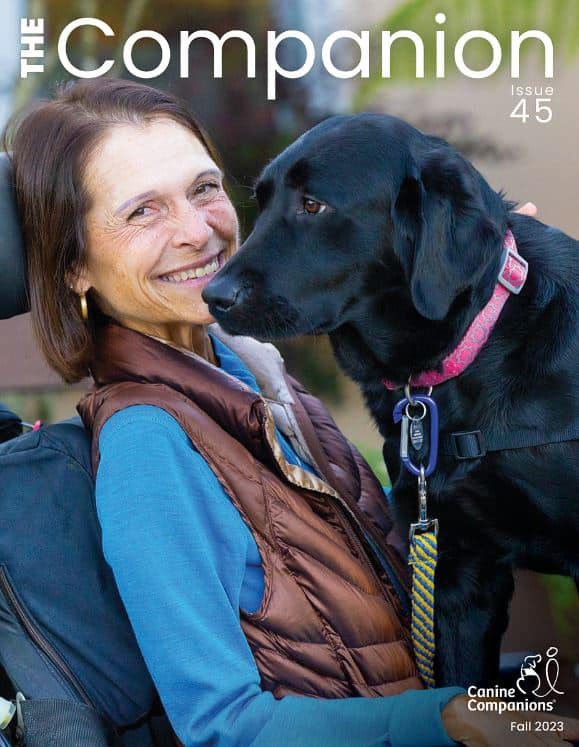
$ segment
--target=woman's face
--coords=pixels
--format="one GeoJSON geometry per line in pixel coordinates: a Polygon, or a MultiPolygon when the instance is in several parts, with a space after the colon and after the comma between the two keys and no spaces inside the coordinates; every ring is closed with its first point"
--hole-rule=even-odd
{"type": "Polygon", "coordinates": [[[111,127],[89,159],[84,176],[85,185],[92,199],[92,205],[86,217],[87,250],[85,267],[81,270],[74,288],[80,293],[92,288],[101,309],[125,326],[189,347],[191,343],[191,326],[207,324],[213,320],[200,295],[204,287],[237,248],[238,224],[234,209],[223,188],[221,172],[196,136],[184,126],[167,118],[160,118],[144,125],[119,124],[111,127]]]}

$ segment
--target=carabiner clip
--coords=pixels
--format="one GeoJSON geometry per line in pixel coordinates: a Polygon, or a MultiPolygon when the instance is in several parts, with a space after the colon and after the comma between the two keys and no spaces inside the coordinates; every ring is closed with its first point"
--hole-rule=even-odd
{"type": "Polygon", "coordinates": [[[401,461],[407,470],[415,476],[421,476],[421,465],[415,465],[410,458],[408,453],[409,439],[409,418],[406,412],[406,407],[421,404],[430,416],[430,433],[429,456],[427,465],[423,468],[425,477],[430,476],[436,468],[438,449],[439,424],[437,407],[435,402],[430,396],[414,394],[411,401],[406,397],[402,398],[396,405],[393,411],[393,419],[395,423],[402,421],[401,431],[400,452],[401,461]]]}

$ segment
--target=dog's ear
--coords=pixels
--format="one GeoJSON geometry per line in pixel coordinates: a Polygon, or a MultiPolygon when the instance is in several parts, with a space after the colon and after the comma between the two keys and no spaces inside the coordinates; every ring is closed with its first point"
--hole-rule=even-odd
{"type": "Polygon", "coordinates": [[[448,148],[431,151],[421,164],[413,164],[401,185],[397,196],[392,205],[393,245],[406,273],[414,306],[421,315],[432,320],[440,320],[446,316],[455,298],[462,292],[477,282],[500,246],[502,235],[494,213],[500,215],[501,201],[471,165],[448,148]]]}

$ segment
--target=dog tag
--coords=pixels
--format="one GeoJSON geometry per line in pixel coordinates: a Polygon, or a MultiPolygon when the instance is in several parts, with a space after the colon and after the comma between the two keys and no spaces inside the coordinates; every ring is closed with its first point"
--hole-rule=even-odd
{"type": "Polygon", "coordinates": [[[407,415],[403,415],[401,422],[400,454],[402,460],[408,459],[408,452],[409,430],[409,426],[410,420],[407,415]]]}
{"type": "Polygon", "coordinates": [[[412,419],[410,422],[410,428],[409,432],[411,444],[416,451],[418,451],[422,448],[424,441],[424,431],[423,426],[422,419],[418,420],[412,419]]]}

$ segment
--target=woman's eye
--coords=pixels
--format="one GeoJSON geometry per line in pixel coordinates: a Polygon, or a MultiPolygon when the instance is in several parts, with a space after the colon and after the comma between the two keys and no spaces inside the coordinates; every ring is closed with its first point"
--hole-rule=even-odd
{"type": "Polygon", "coordinates": [[[327,206],[325,204],[310,198],[304,197],[303,200],[303,210],[307,213],[311,215],[315,215],[324,212],[327,206]]]}
{"type": "Polygon", "coordinates": [[[129,216],[129,220],[135,217],[144,217],[145,213],[144,212],[147,208],[147,206],[143,205],[144,206],[140,206],[133,211],[129,216]]]}
{"type": "Polygon", "coordinates": [[[206,182],[208,183],[203,183],[197,186],[195,190],[195,195],[204,195],[208,194],[213,191],[220,189],[220,184],[213,182],[206,182]]]}

